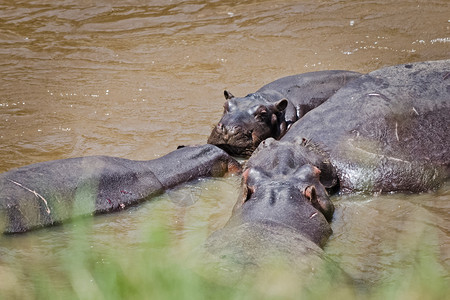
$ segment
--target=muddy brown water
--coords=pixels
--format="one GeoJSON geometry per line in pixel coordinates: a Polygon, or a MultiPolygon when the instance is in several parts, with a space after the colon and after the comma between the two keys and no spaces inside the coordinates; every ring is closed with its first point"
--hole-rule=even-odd
{"type": "MultiPolygon", "coordinates": [[[[282,1],[104,1],[45,1],[3,1],[0,6],[0,172],[35,162],[89,155],[107,155],[135,159],[152,159],[165,154],[182,144],[203,144],[221,114],[224,88],[239,96],[243,96],[280,77],[305,72],[329,69],[342,69],[367,72],[386,66],[410,62],[450,58],[450,4],[448,0],[424,1],[282,1]]],[[[326,247],[327,254],[340,262],[347,272],[368,282],[388,281],[396,274],[408,271],[414,260],[413,249],[425,242],[438,257],[444,276],[448,276],[450,265],[450,188],[447,184],[439,192],[416,195],[347,196],[332,198],[337,208],[333,224],[334,233],[326,247]]],[[[141,247],[141,228],[159,218],[170,220],[168,227],[178,245],[190,245],[189,240],[202,239],[225,223],[238,194],[239,178],[204,180],[167,193],[155,200],[121,213],[95,218],[91,232],[92,247],[102,244],[114,247],[119,240],[122,247],[141,247]]],[[[72,225],[38,231],[17,237],[9,236],[0,238],[0,274],[20,264],[32,263],[35,257],[49,256],[49,262],[67,247],[72,225]]]]}

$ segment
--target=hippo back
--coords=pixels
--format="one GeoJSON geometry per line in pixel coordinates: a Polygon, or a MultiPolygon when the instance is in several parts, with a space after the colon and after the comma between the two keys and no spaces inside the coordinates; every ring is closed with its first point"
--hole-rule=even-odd
{"type": "Polygon", "coordinates": [[[336,167],[342,191],[365,191],[374,192],[407,191],[418,192],[436,188],[449,177],[450,146],[450,60],[443,60],[402,65],[384,68],[360,77],[341,89],[326,102],[307,114],[292,127],[282,140],[287,141],[306,139],[328,154],[331,162],[336,167]]]}
{"type": "Polygon", "coordinates": [[[207,273],[209,278],[213,278],[223,284],[233,285],[251,281],[257,274],[278,268],[290,272],[296,277],[300,284],[304,284],[318,275],[326,268],[337,273],[343,272],[338,266],[328,258],[322,249],[307,237],[288,227],[280,226],[262,222],[251,222],[232,227],[228,226],[212,234],[205,243],[203,248],[200,252],[201,257],[200,262],[196,267],[201,269],[201,273],[207,273]]]}
{"type": "Polygon", "coordinates": [[[227,172],[239,172],[241,167],[238,162],[233,159],[222,150],[212,145],[204,145],[195,147],[187,147],[176,150],[162,157],[147,161],[135,161],[116,157],[100,156],[80,157],[44,162],[26,166],[0,174],[0,231],[7,233],[25,232],[32,229],[61,223],[68,220],[87,215],[106,213],[123,209],[162,193],[166,189],[200,177],[217,176],[222,176],[227,172]]]}
{"type": "Polygon", "coordinates": [[[294,121],[304,116],[309,111],[317,107],[323,103],[344,86],[354,79],[359,78],[362,74],[357,72],[340,70],[327,70],[325,71],[319,71],[300,74],[284,77],[267,84],[259,89],[256,93],[266,93],[272,91],[276,91],[281,94],[291,102],[292,106],[287,108],[286,115],[286,119],[294,121]],[[291,111],[292,107],[296,110],[291,111]]]}

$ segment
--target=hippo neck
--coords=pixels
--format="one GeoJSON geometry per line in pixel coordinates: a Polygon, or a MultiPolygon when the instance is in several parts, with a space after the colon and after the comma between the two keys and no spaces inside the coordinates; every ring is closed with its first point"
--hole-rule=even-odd
{"type": "Polygon", "coordinates": [[[328,222],[320,222],[316,224],[312,224],[303,230],[288,225],[284,223],[273,220],[268,218],[264,219],[258,219],[246,220],[240,213],[231,217],[227,223],[225,227],[229,228],[233,228],[239,226],[243,224],[252,224],[252,226],[264,227],[264,228],[276,231],[283,229],[290,230],[296,233],[309,240],[318,246],[322,248],[325,244],[332,233],[332,230],[328,222]]]}
{"type": "Polygon", "coordinates": [[[260,220],[255,223],[259,223],[265,226],[274,230],[279,230],[280,227],[284,228],[288,228],[300,234],[311,241],[315,244],[322,248],[323,248],[328,239],[332,232],[330,225],[326,222],[321,222],[318,224],[313,224],[304,230],[300,230],[291,226],[289,226],[283,223],[278,222],[271,220],[260,220]]]}

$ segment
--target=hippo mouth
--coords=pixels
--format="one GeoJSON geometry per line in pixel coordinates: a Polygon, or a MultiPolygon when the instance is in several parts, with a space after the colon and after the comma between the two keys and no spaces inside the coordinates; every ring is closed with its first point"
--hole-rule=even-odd
{"type": "Polygon", "coordinates": [[[242,130],[239,126],[232,129],[228,129],[220,123],[213,129],[208,139],[207,143],[212,144],[226,151],[229,155],[247,158],[251,156],[257,145],[254,134],[253,135],[253,130],[242,130]]]}

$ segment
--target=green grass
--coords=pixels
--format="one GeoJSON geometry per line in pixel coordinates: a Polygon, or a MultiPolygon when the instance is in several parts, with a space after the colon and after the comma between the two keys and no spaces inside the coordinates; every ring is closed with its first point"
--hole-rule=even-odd
{"type": "Polygon", "coordinates": [[[128,299],[304,299],[446,299],[450,291],[448,278],[444,278],[439,271],[439,264],[434,256],[424,246],[416,250],[416,262],[406,274],[399,274],[391,282],[370,286],[356,287],[352,285],[333,284],[334,277],[329,274],[324,274],[306,287],[281,269],[272,269],[256,276],[254,281],[240,286],[223,286],[212,281],[188,267],[188,256],[176,245],[170,232],[161,227],[155,227],[146,232],[144,244],[132,249],[123,249],[117,240],[117,247],[108,246],[91,248],[86,232],[90,226],[80,226],[80,230],[75,231],[66,248],[58,255],[37,259],[31,264],[22,264],[6,267],[0,267],[0,299],[7,299],[128,299]]]}

